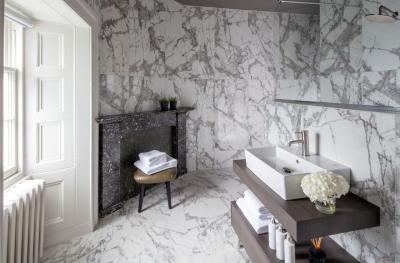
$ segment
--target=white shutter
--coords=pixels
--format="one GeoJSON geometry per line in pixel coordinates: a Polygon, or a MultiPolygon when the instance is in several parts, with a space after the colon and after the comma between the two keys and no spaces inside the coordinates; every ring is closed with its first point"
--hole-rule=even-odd
{"type": "Polygon", "coordinates": [[[26,29],[26,127],[25,131],[26,141],[26,172],[35,178],[44,179],[46,183],[45,205],[46,217],[45,215],[46,234],[50,234],[73,226],[74,222],[76,190],[75,159],[75,136],[74,132],[75,128],[74,47],[74,30],[73,26],[57,25],[53,23],[40,22],[32,28],[26,29]]]}

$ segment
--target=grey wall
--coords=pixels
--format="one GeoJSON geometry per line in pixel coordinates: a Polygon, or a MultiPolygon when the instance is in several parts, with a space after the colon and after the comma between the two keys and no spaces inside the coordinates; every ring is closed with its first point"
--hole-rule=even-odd
{"type": "MultiPolygon", "coordinates": [[[[315,148],[315,134],[319,135],[321,141],[320,154],[352,167],[352,191],[370,200],[382,209],[382,227],[338,235],[333,238],[363,262],[394,262],[399,242],[400,225],[398,220],[399,214],[399,119],[397,115],[279,104],[273,102],[279,70],[275,67],[279,48],[274,30],[283,21],[275,13],[194,7],[185,7],[171,0],[104,0],[99,2],[94,1],[93,6],[101,13],[102,21],[100,39],[100,78],[101,82],[100,107],[103,114],[149,110],[157,108],[157,99],[161,96],[178,96],[181,105],[193,106],[197,109],[190,114],[188,124],[188,169],[205,169],[231,166],[231,159],[243,158],[243,149],[270,144],[286,144],[293,136],[294,131],[305,128],[311,131],[312,147],[315,148]]],[[[307,23],[296,23],[298,32],[307,32],[307,23]]]]}

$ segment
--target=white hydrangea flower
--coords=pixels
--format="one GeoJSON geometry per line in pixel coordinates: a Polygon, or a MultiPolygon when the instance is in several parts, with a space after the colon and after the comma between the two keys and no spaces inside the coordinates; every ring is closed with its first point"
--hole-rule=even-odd
{"type": "Polygon", "coordinates": [[[302,189],[306,196],[308,196],[312,202],[318,201],[326,203],[330,198],[338,198],[348,193],[350,186],[343,176],[334,173],[330,171],[320,171],[309,174],[303,177],[301,184],[302,189]]]}

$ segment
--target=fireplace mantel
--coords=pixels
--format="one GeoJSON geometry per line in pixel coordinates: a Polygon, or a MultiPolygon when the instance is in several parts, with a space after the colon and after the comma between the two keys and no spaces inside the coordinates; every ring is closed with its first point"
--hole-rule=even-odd
{"type": "Polygon", "coordinates": [[[145,120],[149,118],[162,118],[167,116],[185,113],[185,114],[190,111],[194,110],[194,108],[188,107],[181,107],[176,110],[166,111],[149,111],[143,112],[127,113],[123,114],[107,115],[98,117],[96,120],[99,124],[108,124],[120,122],[129,121],[133,119],[135,120],[139,120],[140,119],[145,120]]]}
{"type": "Polygon", "coordinates": [[[174,134],[173,150],[175,157],[178,161],[178,176],[187,172],[186,163],[186,123],[187,113],[194,108],[180,108],[173,111],[154,111],[101,116],[96,119],[100,126],[100,142],[99,165],[99,216],[103,217],[121,208],[125,199],[121,192],[125,182],[121,178],[121,142],[124,137],[135,131],[143,131],[149,129],[161,127],[172,127],[174,134]]]}

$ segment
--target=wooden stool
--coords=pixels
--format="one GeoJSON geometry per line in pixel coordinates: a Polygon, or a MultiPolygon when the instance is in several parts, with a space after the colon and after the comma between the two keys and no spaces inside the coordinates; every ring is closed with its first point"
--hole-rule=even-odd
{"type": "Polygon", "coordinates": [[[148,184],[154,184],[165,183],[167,192],[168,204],[169,209],[172,209],[171,201],[171,197],[170,182],[171,181],[176,178],[177,172],[176,168],[171,168],[173,169],[169,169],[150,175],[148,175],[143,172],[139,169],[134,173],[134,179],[138,184],[140,188],[139,203],[138,212],[141,213],[142,211],[143,198],[145,195],[145,185],[148,184]]]}

